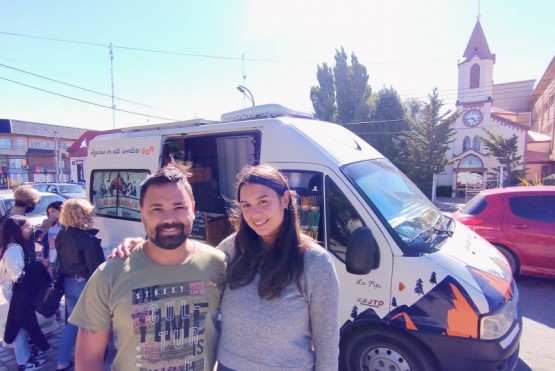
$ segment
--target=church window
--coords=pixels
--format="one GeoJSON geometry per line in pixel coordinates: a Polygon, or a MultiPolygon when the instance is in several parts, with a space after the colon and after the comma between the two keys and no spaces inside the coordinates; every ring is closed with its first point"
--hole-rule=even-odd
{"type": "Polygon", "coordinates": [[[480,151],[481,145],[481,141],[479,136],[475,136],[473,139],[472,148],[477,151],[480,151]]]}
{"type": "Polygon", "coordinates": [[[463,152],[469,149],[470,149],[470,144],[471,142],[469,137],[467,135],[463,140],[463,152]]]}
{"type": "Polygon", "coordinates": [[[471,67],[470,72],[470,89],[479,88],[480,86],[480,66],[477,64],[475,64],[471,67]]]}

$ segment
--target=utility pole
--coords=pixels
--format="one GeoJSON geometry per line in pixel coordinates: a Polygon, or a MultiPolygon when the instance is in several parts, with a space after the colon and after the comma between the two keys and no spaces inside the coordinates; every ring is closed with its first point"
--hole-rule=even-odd
{"type": "Polygon", "coordinates": [[[115,107],[114,90],[114,82],[113,65],[113,61],[114,57],[113,56],[112,43],[110,43],[109,46],[110,62],[111,82],[111,87],[112,97],[111,95],[112,101],[112,107],[113,125],[113,129],[115,129],[115,111],[116,105],[115,107]]]}
{"type": "MultiPolygon", "coordinates": [[[[245,86],[246,84],[245,64],[245,57],[243,53],[242,56],[242,74],[243,82],[242,86],[245,86]]],[[[243,108],[247,107],[246,106],[246,96],[247,95],[243,94],[243,108]]]]}
{"type": "Polygon", "coordinates": [[[54,131],[55,147],[55,160],[56,164],[55,171],[55,182],[59,182],[59,154],[58,135],[57,137],[58,132],[56,131],[54,131]]]}

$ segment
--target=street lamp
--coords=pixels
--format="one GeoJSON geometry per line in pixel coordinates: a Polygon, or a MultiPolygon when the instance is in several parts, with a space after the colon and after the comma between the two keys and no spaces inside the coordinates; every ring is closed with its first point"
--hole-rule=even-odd
{"type": "Polygon", "coordinates": [[[252,93],[249,89],[244,86],[240,85],[238,85],[237,88],[240,92],[252,102],[252,106],[254,107],[255,105],[254,98],[252,93]],[[247,94],[248,92],[248,96],[247,94]]]}

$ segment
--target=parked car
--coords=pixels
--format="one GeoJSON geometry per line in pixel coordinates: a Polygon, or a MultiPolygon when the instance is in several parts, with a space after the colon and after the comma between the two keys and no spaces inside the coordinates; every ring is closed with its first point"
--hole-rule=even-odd
{"type": "MultiPolygon", "coordinates": [[[[30,218],[32,225],[40,225],[45,218],[47,217],[46,213],[46,209],[49,204],[56,201],[65,201],[65,198],[57,194],[46,192],[40,192],[41,196],[41,199],[32,212],[26,214],[26,216],[30,218]]],[[[10,190],[0,191],[0,217],[4,215],[9,212],[14,205],[15,201],[13,191],[10,190]]]]}
{"type": "Polygon", "coordinates": [[[453,217],[469,227],[495,246],[506,258],[514,274],[545,276],[555,277],[555,186],[531,186],[529,187],[515,187],[485,190],[481,192],[469,201],[461,210],[454,213],[453,217]]]}
{"type": "Polygon", "coordinates": [[[73,198],[86,198],[86,192],[84,188],[79,185],[75,183],[40,183],[32,186],[36,189],[43,192],[48,192],[55,193],[60,195],[66,199],[73,198]]]}

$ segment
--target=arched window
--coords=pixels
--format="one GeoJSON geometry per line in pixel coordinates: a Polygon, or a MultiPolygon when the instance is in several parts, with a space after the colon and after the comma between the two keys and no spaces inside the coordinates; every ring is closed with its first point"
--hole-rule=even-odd
{"type": "Polygon", "coordinates": [[[471,67],[470,72],[470,89],[479,88],[480,86],[480,66],[477,64],[475,64],[471,67]]]}
{"type": "Polygon", "coordinates": [[[462,150],[463,152],[471,148],[470,146],[471,142],[471,141],[469,137],[470,136],[466,136],[463,140],[463,146],[462,150]]]}
{"type": "Polygon", "coordinates": [[[473,139],[473,141],[472,148],[477,151],[480,151],[481,145],[481,141],[479,136],[475,136],[473,139]]]}

